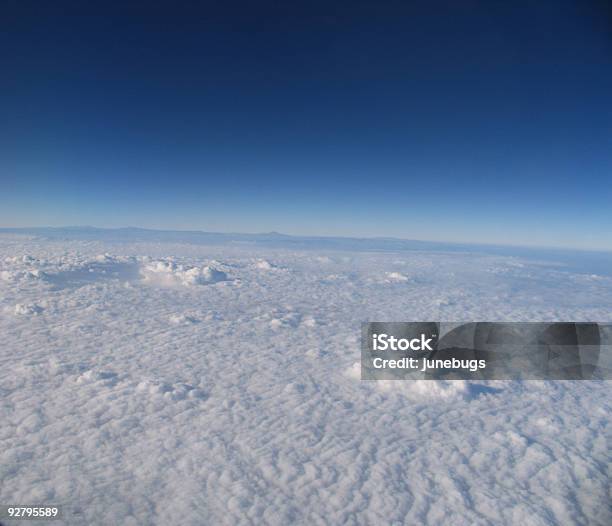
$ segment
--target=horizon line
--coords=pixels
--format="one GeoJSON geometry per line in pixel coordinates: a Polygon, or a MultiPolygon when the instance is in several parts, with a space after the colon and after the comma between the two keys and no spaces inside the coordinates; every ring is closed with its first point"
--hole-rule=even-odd
{"type": "Polygon", "coordinates": [[[283,233],[274,230],[266,232],[240,232],[232,231],[228,232],[210,231],[196,229],[192,230],[153,228],[135,226],[111,227],[102,227],[90,225],[66,225],[62,226],[38,226],[10,227],[0,226],[0,232],[13,231],[42,230],[86,230],[115,231],[136,230],[150,232],[195,234],[235,236],[273,236],[303,239],[352,240],[365,241],[392,241],[475,247],[506,248],[512,248],[536,250],[540,249],[560,251],[590,252],[612,254],[612,248],[591,248],[551,245],[539,245],[496,243],[480,241],[453,241],[407,238],[388,236],[366,236],[362,237],[345,235],[314,235],[283,233]]]}

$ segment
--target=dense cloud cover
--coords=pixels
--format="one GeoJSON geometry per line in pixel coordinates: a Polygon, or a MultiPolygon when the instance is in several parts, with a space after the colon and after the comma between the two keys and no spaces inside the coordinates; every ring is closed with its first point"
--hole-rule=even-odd
{"type": "Polygon", "coordinates": [[[47,239],[5,234],[0,237],[0,491],[5,502],[66,504],[66,524],[229,524],[249,520],[262,524],[379,524],[388,522],[434,524],[453,519],[453,524],[526,523],[533,524],[608,523],[608,445],[611,393],[606,382],[361,382],[359,378],[360,322],[368,320],[542,320],[611,321],[612,278],[565,269],[552,260],[536,262],[506,255],[433,251],[367,252],[180,243],[47,239]]]}

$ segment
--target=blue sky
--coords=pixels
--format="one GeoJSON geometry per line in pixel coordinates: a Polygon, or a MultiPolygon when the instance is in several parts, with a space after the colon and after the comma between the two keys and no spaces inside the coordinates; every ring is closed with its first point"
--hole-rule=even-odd
{"type": "Polygon", "coordinates": [[[0,61],[4,77],[0,101],[0,226],[95,225],[252,232],[277,231],[296,234],[382,236],[451,241],[612,249],[612,17],[602,3],[556,1],[494,6],[492,2],[427,2],[358,3],[206,3],[181,9],[174,3],[10,3],[0,23],[0,61]]]}

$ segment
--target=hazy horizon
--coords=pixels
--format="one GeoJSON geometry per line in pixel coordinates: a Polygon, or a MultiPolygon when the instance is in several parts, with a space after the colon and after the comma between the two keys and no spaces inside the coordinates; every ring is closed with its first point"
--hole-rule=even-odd
{"type": "Polygon", "coordinates": [[[443,246],[445,245],[463,247],[485,247],[510,249],[546,250],[572,252],[588,252],[606,254],[612,254],[612,249],[550,245],[526,244],[514,244],[495,242],[480,242],[468,240],[451,241],[447,239],[427,239],[380,235],[376,236],[309,234],[298,234],[279,230],[261,231],[238,231],[206,230],[195,228],[176,229],[168,228],[152,228],[135,225],[128,225],[111,227],[83,224],[73,224],[71,225],[44,225],[12,226],[0,225],[0,232],[13,231],[30,231],[43,230],[68,231],[91,230],[107,232],[134,230],[153,233],[182,234],[197,234],[227,236],[276,236],[294,238],[332,240],[387,241],[410,242],[443,246]]]}

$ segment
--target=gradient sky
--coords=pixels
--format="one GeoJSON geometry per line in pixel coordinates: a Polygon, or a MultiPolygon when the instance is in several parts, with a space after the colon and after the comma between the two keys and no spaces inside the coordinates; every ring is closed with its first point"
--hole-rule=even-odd
{"type": "Polygon", "coordinates": [[[134,226],[171,229],[364,236],[612,249],[612,12],[605,1],[497,2],[492,1],[360,2],[99,2],[38,2],[4,1],[0,21],[0,226],[134,226]]]}

